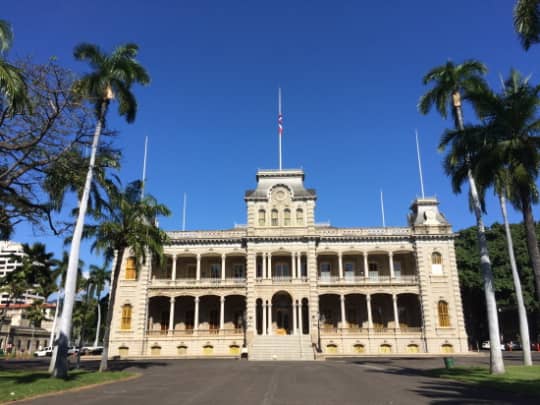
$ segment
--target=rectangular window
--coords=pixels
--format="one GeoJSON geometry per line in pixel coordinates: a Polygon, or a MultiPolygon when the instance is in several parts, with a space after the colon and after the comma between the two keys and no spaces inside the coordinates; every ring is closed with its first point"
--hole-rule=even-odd
{"type": "Polygon", "coordinates": [[[395,278],[400,278],[401,276],[402,269],[401,262],[399,261],[394,261],[394,274],[395,278]]]}
{"type": "Polygon", "coordinates": [[[128,280],[135,280],[137,275],[137,267],[136,258],[134,257],[129,257],[126,262],[126,266],[125,277],[128,280]]]}
{"type": "Polygon", "coordinates": [[[276,263],[275,268],[275,276],[278,277],[290,277],[289,267],[288,263],[276,263]]]}
{"type": "Polygon", "coordinates": [[[244,278],[245,276],[244,269],[244,265],[242,264],[235,264],[233,267],[233,278],[244,278]]]}
{"type": "Polygon", "coordinates": [[[131,329],[131,316],[132,310],[131,305],[125,305],[122,307],[121,328],[123,330],[127,330],[131,329]]]}
{"type": "Polygon", "coordinates": [[[355,263],[353,262],[345,262],[344,265],[344,270],[345,274],[344,275],[345,279],[352,280],[354,279],[355,273],[355,263]]]}
{"type": "Polygon", "coordinates": [[[330,279],[331,271],[331,264],[328,262],[321,262],[320,265],[320,276],[321,280],[328,280],[330,279]]]}
{"type": "Polygon", "coordinates": [[[212,278],[220,278],[221,276],[221,264],[219,263],[213,263],[211,264],[210,273],[211,273],[210,276],[212,278]]]}

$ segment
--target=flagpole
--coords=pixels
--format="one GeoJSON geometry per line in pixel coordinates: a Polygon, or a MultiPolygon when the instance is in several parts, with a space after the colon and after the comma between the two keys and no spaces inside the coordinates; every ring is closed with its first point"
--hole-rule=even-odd
{"type": "Polygon", "coordinates": [[[282,133],[283,129],[282,124],[282,109],[281,92],[281,88],[278,88],[278,127],[279,149],[279,169],[281,172],[282,168],[282,133]]]}
{"type": "Polygon", "coordinates": [[[421,161],[418,134],[418,130],[416,129],[415,128],[416,140],[417,156],[419,172],[420,181],[421,189],[421,193],[423,200],[425,197],[424,190],[423,177],[421,161]]]}
{"type": "Polygon", "coordinates": [[[380,193],[381,210],[382,214],[382,221],[383,227],[386,227],[385,222],[384,204],[383,197],[383,192],[381,188],[380,193]]]}
{"type": "Polygon", "coordinates": [[[146,180],[147,159],[148,140],[148,136],[146,136],[145,139],[144,153],[143,166],[142,180],[141,189],[141,201],[144,197],[144,191],[146,180]]]}
{"type": "Polygon", "coordinates": [[[186,221],[186,209],[187,199],[187,195],[184,191],[183,201],[183,205],[182,222],[182,231],[185,231],[186,221]]]}

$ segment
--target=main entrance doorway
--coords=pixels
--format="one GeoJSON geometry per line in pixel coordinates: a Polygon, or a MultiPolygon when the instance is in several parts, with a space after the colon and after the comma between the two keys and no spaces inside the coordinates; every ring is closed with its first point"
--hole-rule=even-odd
{"type": "Polygon", "coordinates": [[[272,298],[272,309],[273,313],[272,316],[276,335],[285,335],[292,334],[293,330],[292,297],[286,292],[277,292],[272,298]]]}

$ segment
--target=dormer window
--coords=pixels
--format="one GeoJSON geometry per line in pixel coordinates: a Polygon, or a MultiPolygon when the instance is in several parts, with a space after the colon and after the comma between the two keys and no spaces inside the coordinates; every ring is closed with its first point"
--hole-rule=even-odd
{"type": "Polygon", "coordinates": [[[271,225],[274,226],[278,226],[278,213],[277,209],[273,209],[271,212],[271,225]]]}

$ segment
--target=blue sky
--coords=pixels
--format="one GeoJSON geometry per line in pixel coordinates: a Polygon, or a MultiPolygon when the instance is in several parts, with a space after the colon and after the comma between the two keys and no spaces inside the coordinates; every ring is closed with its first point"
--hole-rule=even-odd
{"type": "MultiPolygon", "coordinates": [[[[224,229],[245,221],[244,190],[254,187],[257,168],[277,168],[277,88],[282,86],[284,116],[283,159],[285,168],[304,168],[307,186],[318,189],[317,221],[329,221],[336,226],[381,226],[379,190],[383,188],[387,226],[405,226],[409,204],[420,193],[414,136],[415,127],[419,130],[426,194],[439,197],[442,210],[456,230],[475,224],[467,208],[466,195],[454,196],[441,167],[442,155],[437,152],[438,139],[445,128],[453,125],[434,113],[422,117],[415,108],[419,97],[426,90],[420,82],[424,73],[449,59],[457,62],[476,57],[489,67],[488,81],[498,89],[500,72],[505,76],[513,66],[538,82],[539,46],[525,52],[520,47],[512,26],[512,1],[499,0],[438,2],[430,1],[272,1],[134,1],[30,0],[15,2],[4,8],[2,17],[12,23],[16,37],[10,58],[31,55],[40,62],[54,55],[62,63],[83,74],[87,65],[73,60],[72,50],[80,42],[96,43],[108,50],[126,41],[140,44],[140,60],[153,77],[150,87],[135,89],[140,108],[135,124],[127,125],[111,111],[109,124],[121,132],[115,142],[123,151],[122,179],[125,183],[141,177],[144,137],[149,135],[148,191],[172,209],[173,216],[159,220],[165,230],[181,229],[183,192],[188,193],[187,229],[224,229]]],[[[16,239],[25,242],[44,240],[59,256],[62,243],[56,238],[36,233],[24,226],[17,230],[16,239]]],[[[494,200],[488,202],[487,224],[499,220],[499,209],[494,200]]],[[[86,263],[101,262],[84,251],[86,263]]],[[[514,212],[511,220],[520,221],[520,216],[514,212]]]]}

